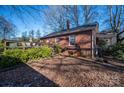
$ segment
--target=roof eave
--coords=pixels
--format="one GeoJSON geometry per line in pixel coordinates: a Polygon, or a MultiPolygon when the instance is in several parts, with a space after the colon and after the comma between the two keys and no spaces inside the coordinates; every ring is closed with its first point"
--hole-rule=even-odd
{"type": "Polygon", "coordinates": [[[94,27],[86,29],[75,30],[74,32],[67,32],[62,34],[56,35],[45,37],[39,38],[41,39],[54,38],[55,37],[64,36],[77,33],[83,33],[87,31],[92,31],[96,28],[94,27]]]}

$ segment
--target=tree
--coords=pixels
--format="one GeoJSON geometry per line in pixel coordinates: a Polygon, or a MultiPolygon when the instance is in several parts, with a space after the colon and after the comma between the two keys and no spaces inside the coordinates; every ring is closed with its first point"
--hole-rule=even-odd
{"type": "Polygon", "coordinates": [[[96,6],[86,5],[80,7],[82,7],[82,14],[83,22],[84,24],[87,23],[85,24],[90,23],[96,20],[94,19],[97,18],[99,14],[98,13],[96,10],[96,6]]]}
{"type": "Polygon", "coordinates": [[[29,33],[29,37],[33,39],[34,37],[34,30],[31,30],[29,33]]]}
{"type": "Polygon", "coordinates": [[[27,34],[27,31],[23,32],[22,33],[22,41],[29,41],[29,38],[27,34]]]}
{"type": "Polygon", "coordinates": [[[32,43],[34,39],[34,30],[31,30],[29,33],[29,41],[32,43]]]}
{"type": "Polygon", "coordinates": [[[40,39],[41,35],[40,30],[37,30],[36,35],[37,39],[40,39]]]}
{"type": "Polygon", "coordinates": [[[57,31],[59,31],[65,29],[66,25],[66,17],[65,8],[64,10],[63,6],[48,6],[48,8],[44,10],[43,14],[44,16],[44,22],[50,26],[52,30],[57,31]]]}
{"type": "Polygon", "coordinates": [[[43,13],[44,15],[45,23],[49,25],[47,26],[49,26],[55,31],[59,31],[67,28],[66,25],[67,20],[71,21],[70,22],[70,26],[75,27],[76,25],[76,27],[82,24],[89,23],[93,22],[93,20],[94,22],[96,17],[97,19],[98,13],[96,10],[96,6],[80,6],[74,5],[68,6],[70,5],[65,6],[67,5],[63,5],[61,6],[47,6],[49,7],[45,9],[43,13]]]}
{"type": "Polygon", "coordinates": [[[123,6],[115,5],[117,6],[106,6],[107,10],[108,17],[105,19],[105,23],[110,27],[108,28],[111,28],[113,32],[119,33],[121,30],[122,25],[123,27],[124,21],[124,17],[123,12],[124,14],[123,6]]]}
{"type": "Polygon", "coordinates": [[[6,20],[4,17],[0,16],[0,32],[2,35],[2,39],[5,39],[3,40],[8,39],[12,36],[15,36],[15,33],[14,33],[16,29],[15,30],[16,26],[14,24],[6,20]]]}
{"type": "Polygon", "coordinates": [[[52,29],[52,30],[56,31],[60,31],[66,29],[67,27],[66,28],[67,23],[66,25],[67,20],[70,20],[70,25],[77,26],[79,26],[79,11],[78,6],[67,6],[64,5],[60,6],[48,6],[48,8],[44,10],[43,15],[44,13],[44,17],[46,24],[48,24],[52,29]]]}
{"type": "Polygon", "coordinates": [[[73,6],[73,11],[74,21],[77,27],[78,25],[79,27],[79,11],[78,6],[74,5],[76,6],[73,6]]]}
{"type": "Polygon", "coordinates": [[[19,19],[25,24],[27,24],[28,20],[25,19],[28,18],[35,20],[33,21],[36,21],[38,17],[38,16],[34,16],[37,14],[39,14],[39,16],[40,18],[41,16],[40,17],[40,12],[41,12],[43,7],[39,6],[36,6],[32,5],[34,6],[30,5],[31,6],[23,5],[4,5],[0,6],[0,12],[2,10],[7,11],[8,15],[11,17],[15,16],[19,19]]]}
{"type": "Polygon", "coordinates": [[[68,11],[65,12],[69,15],[67,18],[69,20],[71,20],[72,24],[71,22],[72,25],[77,27],[78,26],[81,24],[79,23],[80,17],[80,12],[79,7],[81,6],[74,5],[72,6],[68,6],[68,11]]]}

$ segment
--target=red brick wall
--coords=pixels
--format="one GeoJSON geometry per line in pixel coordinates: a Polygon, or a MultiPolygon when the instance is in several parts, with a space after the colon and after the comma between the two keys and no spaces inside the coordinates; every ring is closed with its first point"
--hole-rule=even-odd
{"type": "Polygon", "coordinates": [[[57,37],[56,41],[57,39],[59,40],[55,43],[57,43],[63,48],[67,47],[69,44],[69,37],[67,36],[60,36],[62,37],[57,37]]]}
{"type": "Polygon", "coordinates": [[[76,37],[76,42],[79,46],[80,45],[82,56],[91,56],[92,51],[91,53],[92,43],[92,38],[91,40],[92,36],[91,38],[92,34],[92,31],[86,31],[88,32],[84,32],[80,34],[77,34],[76,37]]]}
{"type": "MultiPolygon", "coordinates": [[[[81,50],[82,56],[87,56],[91,57],[93,55],[92,46],[92,40],[93,42],[92,37],[92,31],[86,31],[78,34],[74,34],[76,35],[76,43],[80,46],[81,50]]],[[[69,47],[69,35],[67,36],[56,37],[58,38],[55,40],[55,38],[45,39],[47,40],[45,40],[47,44],[50,44],[50,41],[52,45],[53,44],[57,43],[63,48],[67,47],[68,45],[69,47]],[[49,40],[49,43],[46,41],[49,40]],[[58,42],[55,42],[56,40],[58,42]]]]}
{"type": "MultiPolygon", "coordinates": [[[[91,58],[92,54],[92,31],[86,31],[78,34],[74,34],[76,35],[76,44],[78,44],[80,46],[81,50],[82,56],[90,56],[91,58]]],[[[69,34],[68,36],[64,36],[58,37],[56,37],[60,39],[59,40],[57,43],[63,48],[67,47],[68,45],[69,47],[69,34]]]]}
{"type": "Polygon", "coordinates": [[[76,37],[76,42],[79,46],[80,45],[81,48],[91,48],[91,33],[92,35],[91,31],[88,32],[80,34],[77,34],[76,37]]]}

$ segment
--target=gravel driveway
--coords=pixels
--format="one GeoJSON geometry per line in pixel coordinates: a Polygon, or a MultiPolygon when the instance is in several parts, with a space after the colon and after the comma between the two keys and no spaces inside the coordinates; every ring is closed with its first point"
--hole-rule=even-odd
{"type": "Polygon", "coordinates": [[[26,64],[22,64],[18,67],[4,72],[0,72],[0,84],[1,88],[2,86],[13,87],[11,86],[18,87],[31,87],[29,86],[38,87],[52,87],[56,86],[71,87],[87,87],[108,86],[124,86],[124,65],[120,63],[118,64],[115,63],[117,62],[111,62],[105,63],[107,62],[92,61],[81,58],[67,57],[61,56],[57,56],[52,58],[47,59],[43,59],[31,62],[31,61],[26,64]]]}

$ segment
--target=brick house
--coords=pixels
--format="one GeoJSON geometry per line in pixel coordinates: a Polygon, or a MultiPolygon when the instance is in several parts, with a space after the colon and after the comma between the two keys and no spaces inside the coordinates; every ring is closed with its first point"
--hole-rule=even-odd
{"type": "Polygon", "coordinates": [[[96,34],[98,31],[98,23],[94,23],[92,24],[88,24],[80,26],[73,28],[70,29],[68,26],[67,29],[62,31],[56,32],[52,32],[54,33],[48,34],[48,35],[41,38],[40,37],[41,42],[45,42],[43,43],[50,45],[58,44],[63,48],[65,48],[69,50],[74,50],[76,49],[75,45],[78,45],[80,48],[81,56],[93,57],[91,58],[93,58],[95,53],[94,49],[96,46],[96,34]]]}

